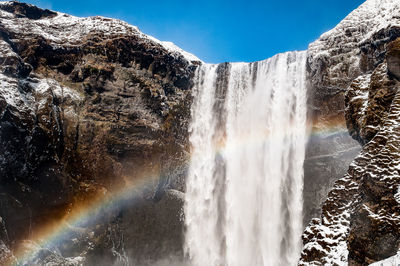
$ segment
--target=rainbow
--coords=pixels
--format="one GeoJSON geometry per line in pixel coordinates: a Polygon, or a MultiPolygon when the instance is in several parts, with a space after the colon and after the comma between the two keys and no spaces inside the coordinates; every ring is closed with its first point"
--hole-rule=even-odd
{"type": "MultiPolygon", "coordinates": [[[[105,192],[101,195],[83,206],[73,209],[62,219],[52,226],[45,226],[39,229],[36,237],[32,239],[40,247],[51,247],[66,240],[69,234],[74,228],[78,228],[86,224],[100,220],[104,214],[112,212],[114,210],[118,210],[123,207],[126,202],[132,203],[132,199],[136,197],[140,197],[141,193],[145,189],[159,180],[159,176],[152,174],[148,174],[129,182],[123,187],[112,192],[105,192]]],[[[215,142],[215,153],[222,153],[228,148],[232,151],[243,146],[254,145],[272,137],[269,132],[265,131],[253,136],[242,136],[234,145],[235,147],[226,147],[224,138],[215,142]]],[[[311,129],[308,135],[309,138],[317,137],[318,138],[340,133],[347,131],[343,124],[343,120],[337,120],[322,127],[318,127],[307,125],[307,128],[311,129]]],[[[17,248],[15,255],[17,262],[13,261],[8,265],[25,265],[36,258],[40,249],[29,250],[25,250],[17,248]]],[[[297,128],[292,127],[284,130],[298,131],[297,128]]]]}
{"type": "MultiPolygon", "coordinates": [[[[158,180],[158,176],[150,175],[134,180],[129,184],[112,192],[106,192],[101,196],[93,200],[89,203],[81,207],[74,209],[70,212],[55,225],[49,225],[44,228],[39,229],[37,236],[32,240],[40,247],[51,247],[66,240],[69,235],[73,232],[74,228],[78,228],[83,225],[93,223],[101,219],[103,215],[122,208],[128,201],[131,202],[135,197],[139,197],[142,191],[158,180]]],[[[27,265],[37,257],[40,250],[41,249],[25,250],[21,247],[16,250],[15,255],[17,262],[13,261],[8,265],[27,265]]]]}

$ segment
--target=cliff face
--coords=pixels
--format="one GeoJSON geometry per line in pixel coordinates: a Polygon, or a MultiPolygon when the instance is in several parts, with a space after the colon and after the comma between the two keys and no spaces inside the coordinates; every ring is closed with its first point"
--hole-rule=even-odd
{"type": "Polygon", "coordinates": [[[326,92],[326,86],[340,95],[345,107],[345,119],[350,135],[362,145],[362,151],[351,164],[344,177],[336,181],[322,207],[321,218],[312,220],[303,235],[304,247],[299,265],[366,265],[396,254],[400,243],[398,222],[399,206],[397,195],[399,180],[398,164],[399,156],[398,150],[399,118],[398,71],[399,67],[398,38],[400,36],[399,3],[395,1],[383,0],[366,2],[351,14],[333,30],[325,34],[317,41],[310,45],[309,71],[315,90],[321,89],[326,92]]]}
{"type": "MultiPolygon", "coordinates": [[[[110,223],[128,226],[129,221],[138,215],[147,221],[147,226],[138,230],[127,230],[126,242],[133,241],[138,247],[146,246],[137,244],[150,232],[158,232],[147,248],[163,256],[171,250],[179,253],[181,249],[182,228],[173,224],[180,224],[180,208],[182,201],[178,192],[170,193],[168,189],[182,190],[188,156],[187,125],[190,112],[190,95],[191,79],[199,60],[169,43],[164,43],[143,34],[136,28],[120,21],[99,17],[79,18],[16,2],[1,2],[0,7],[0,218],[2,225],[0,232],[1,245],[0,260],[8,260],[9,248],[20,247],[20,241],[27,238],[42,225],[62,217],[72,209],[100,195],[104,195],[139,179],[148,179],[146,188],[141,190],[135,205],[130,207],[118,216],[109,214],[110,223]],[[162,207],[166,200],[174,212],[162,207]],[[166,190],[168,196],[159,202],[166,190]],[[159,224],[171,225],[169,229],[159,224]]],[[[107,225],[103,225],[105,239],[107,225]]]]}
{"type": "MultiPolygon", "coordinates": [[[[137,28],[120,21],[101,17],[79,18],[16,2],[0,2],[0,264],[17,261],[21,252],[39,254],[27,265],[49,263],[75,265],[83,262],[87,265],[110,265],[136,258],[131,263],[155,265],[158,260],[176,265],[182,260],[182,213],[184,182],[189,155],[188,126],[190,115],[192,78],[201,61],[170,43],[159,41],[140,32],[137,28]],[[69,228],[68,241],[44,247],[31,240],[43,226],[59,222],[72,211],[90,202],[138,182],[146,184],[134,190],[123,205],[109,211],[97,222],[69,228]]],[[[304,196],[305,224],[313,218],[303,234],[304,247],[299,265],[327,265],[338,264],[363,265],[395,255],[400,245],[399,197],[398,188],[400,96],[398,92],[400,74],[400,4],[394,0],[368,0],[338,25],[309,46],[307,62],[308,114],[310,138],[307,147],[305,163],[304,196]]],[[[217,91],[221,97],[226,93],[221,85],[217,91]]],[[[228,63],[218,71],[227,71],[228,63]]],[[[218,80],[222,84],[228,80],[218,80]]]]}

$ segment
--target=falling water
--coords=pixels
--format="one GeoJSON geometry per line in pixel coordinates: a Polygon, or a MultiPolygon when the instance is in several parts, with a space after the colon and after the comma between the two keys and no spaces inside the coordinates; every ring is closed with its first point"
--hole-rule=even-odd
{"type": "Polygon", "coordinates": [[[302,209],[303,167],[305,143],[306,105],[306,93],[304,84],[306,52],[290,52],[277,55],[264,61],[252,63],[238,63],[214,65],[204,65],[197,70],[196,83],[193,89],[193,98],[190,142],[192,146],[192,157],[186,189],[185,213],[186,231],[185,251],[193,266],[200,266],[295,265],[300,254],[302,223],[302,209]]]}

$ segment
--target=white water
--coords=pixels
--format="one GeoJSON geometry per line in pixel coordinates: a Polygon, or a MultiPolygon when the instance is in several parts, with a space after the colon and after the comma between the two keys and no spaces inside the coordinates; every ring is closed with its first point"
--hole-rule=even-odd
{"type": "Polygon", "coordinates": [[[185,251],[192,265],[199,266],[296,265],[301,250],[303,169],[306,123],[305,52],[290,52],[256,63],[239,63],[216,65],[203,65],[196,74],[196,83],[193,89],[193,100],[190,142],[192,146],[192,156],[186,188],[185,211],[186,232],[185,251]]]}

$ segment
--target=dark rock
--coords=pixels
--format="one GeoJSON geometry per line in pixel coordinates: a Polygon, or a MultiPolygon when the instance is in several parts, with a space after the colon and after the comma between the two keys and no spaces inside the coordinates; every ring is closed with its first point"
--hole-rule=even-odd
{"type": "Polygon", "coordinates": [[[400,40],[399,38],[389,44],[387,48],[388,52],[386,54],[386,59],[388,68],[388,72],[389,74],[394,76],[397,80],[400,80],[400,40]]]}
{"type": "MultiPolygon", "coordinates": [[[[394,26],[399,19],[397,2],[383,1],[375,7],[368,1],[343,20],[334,30],[323,35],[320,39],[310,46],[309,72],[312,94],[336,95],[344,105],[344,109],[332,107],[335,115],[336,110],[343,110],[346,114],[338,121],[342,125],[344,117],[350,135],[362,145],[362,152],[352,161],[345,176],[335,181],[322,206],[321,219],[313,219],[303,234],[304,247],[299,265],[315,264],[320,265],[366,265],[384,259],[397,253],[399,246],[397,189],[398,185],[398,172],[395,168],[399,159],[398,126],[399,97],[397,76],[396,40],[400,35],[399,27],[394,26]],[[381,18],[388,21],[383,24],[381,18]]],[[[317,113],[317,123],[329,116],[330,108],[326,108],[326,113],[317,113]]],[[[325,103],[318,98],[315,102],[318,104],[325,103]]]]}
{"type": "Polygon", "coordinates": [[[57,15],[57,13],[49,10],[47,9],[42,9],[32,5],[15,1],[13,1],[6,4],[0,6],[0,9],[14,14],[19,18],[27,18],[35,20],[48,17],[53,17],[57,15]]]}
{"type": "MultiPolygon", "coordinates": [[[[80,252],[67,240],[64,246],[56,246],[63,254],[44,251],[37,258],[42,262],[62,263],[64,256],[93,258],[89,255],[97,252],[110,255],[111,260],[116,259],[111,242],[102,246],[89,232],[96,232],[97,237],[107,236],[111,229],[122,234],[133,243],[129,254],[140,260],[148,257],[158,244],[146,234],[134,240],[140,232],[158,232],[166,242],[159,254],[167,258],[169,253],[182,257],[182,224],[180,218],[182,204],[164,203],[169,197],[165,191],[171,188],[183,190],[187,162],[189,157],[188,126],[190,110],[192,78],[199,61],[191,61],[178,52],[167,49],[162,43],[152,40],[132,26],[120,21],[100,17],[78,18],[16,2],[0,3],[0,9],[5,11],[0,23],[0,144],[0,214],[4,221],[12,249],[21,250],[19,243],[41,227],[63,219],[74,208],[97,197],[114,191],[142,179],[149,182],[135,196],[140,206],[122,206],[110,213],[99,223],[87,225],[78,246],[80,252]],[[120,213],[125,217],[128,212],[137,229],[129,229],[128,223],[120,230],[120,213]],[[38,26],[41,20],[50,20],[49,27],[38,26]],[[145,213],[148,224],[140,222],[145,213]],[[163,218],[166,209],[170,217],[163,218]],[[93,249],[93,242],[98,245],[93,249]]],[[[69,239],[81,238],[72,231],[69,239]]]]}

